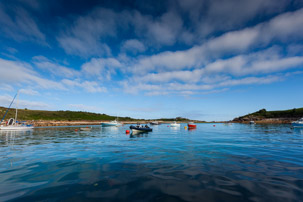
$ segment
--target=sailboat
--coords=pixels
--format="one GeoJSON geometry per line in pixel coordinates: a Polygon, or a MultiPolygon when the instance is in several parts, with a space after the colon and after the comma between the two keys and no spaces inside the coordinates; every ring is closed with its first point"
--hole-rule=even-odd
{"type": "Polygon", "coordinates": [[[29,130],[35,128],[32,125],[18,124],[17,119],[18,111],[19,95],[19,90],[15,96],[12,101],[3,118],[2,119],[0,124],[1,124],[5,117],[9,109],[14,101],[17,95],[17,104],[16,109],[15,118],[10,118],[6,125],[2,125],[0,126],[0,130],[29,130]]]}

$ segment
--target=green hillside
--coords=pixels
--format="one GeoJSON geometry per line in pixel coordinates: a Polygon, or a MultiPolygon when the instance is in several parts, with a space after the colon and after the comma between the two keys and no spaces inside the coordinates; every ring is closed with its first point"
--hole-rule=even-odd
{"type": "Polygon", "coordinates": [[[256,112],[239,117],[233,120],[236,121],[241,121],[249,119],[255,120],[259,120],[272,118],[277,119],[293,119],[295,120],[303,117],[303,108],[293,108],[295,109],[276,111],[266,111],[266,109],[262,109],[256,112]]]}
{"type": "MultiPolygon", "coordinates": [[[[22,109],[18,109],[18,120],[48,120],[63,121],[67,121],[94,120],[112,120],[116,119],[117,117],[108,115],[88,112],[78,111],[52,111],[36,110],[22,109]]],[[[6,119],[10,118],[15,117],[15,109],[11,108],[5,118],[6,119]]],[[[129,117],[118,117],[119,121],[134,121],[137,120],[129,117]]],[[[0,118],[2,119],[7,109],[3,107],[0,107],[0,118]]]]}

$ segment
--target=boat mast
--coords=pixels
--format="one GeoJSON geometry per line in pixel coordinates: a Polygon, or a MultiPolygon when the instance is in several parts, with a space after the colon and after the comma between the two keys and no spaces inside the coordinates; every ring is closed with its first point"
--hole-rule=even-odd
{"type": "Polygon", "coordinates": [[[17,122],[17,115],[19,100],[19,91],[18,89],[17,96],[17,103],[16,108],[15,121],[15,126],[17,122]]]}
{"type": "Polygon", "coordinates": [[[18,93],[16,93],[13,99],[5,113],[1,121],[1,124],[5,118],[5,117],[7,114],[10,108],[16,97],[18,93]]]}

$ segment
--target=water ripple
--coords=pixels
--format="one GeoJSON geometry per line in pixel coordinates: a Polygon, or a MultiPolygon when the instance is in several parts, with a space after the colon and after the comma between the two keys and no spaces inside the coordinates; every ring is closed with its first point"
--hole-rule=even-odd
{"type": "Polygon", "coordinates": [[[198,124],[198,129],[191,131],[185,130],[183,125],[177,129],[171,128],[166,125],[157,126],[152,133],[127,135],[125,131],[130,126],[125,126],[118,128],[108,128],[94,127],[90,132],[76,132],[73,127],[48,128],[36,129],[30,132],[8,132],[0,131],[0,201],[22,201],[53,200],[76,201],[93,200],[116,201],[250,201],[300,201],[303,197],[303,161],[302,157],[303,149],[303,132],[297,129],[293,130],[287,125],[254,125],[236,124],[230,125],[218,124],[214,127],[210,124],[198,124]]]}

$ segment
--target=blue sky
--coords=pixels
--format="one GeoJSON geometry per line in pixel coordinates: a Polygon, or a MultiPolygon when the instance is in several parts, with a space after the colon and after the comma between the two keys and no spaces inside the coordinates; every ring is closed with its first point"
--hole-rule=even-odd
{"type": "Polygon", "coordinates": [[[268,110],[279,110],[303,107],[303,0],[297,0],[224,0],[202,0],[134,1],[75,1],[1,0],[0,8],[0,106],[8,106],[16,91],[20,89],[20,108],[55,110],[68,110],[97,112],[117,116],[128,116],[140,118],[184,117],[208,121],[228,120],[264,108],[268,110]]]}

